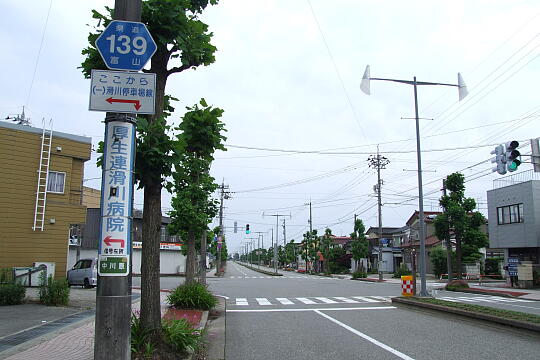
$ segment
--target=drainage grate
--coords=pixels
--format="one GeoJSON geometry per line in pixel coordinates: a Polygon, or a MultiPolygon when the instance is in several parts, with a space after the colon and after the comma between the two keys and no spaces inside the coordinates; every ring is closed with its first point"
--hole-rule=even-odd
{"type": "Polygon", "coordinates": [[[41,336],[45,334],[63,327],[94,315],[96,310],[92,309],[67,316],[27,330],[11,335],[5,337],[0,339],[0,352],[4,351],[10,348],[41,336]]]}
{"type": "MultiPolygon", "coordinates": [[[[37,338],[50,332],[61,328],[81,320],[95,315],[95,309],[89,310],[73,314],[44,324],[15,334],[0,338],[0,352],[4,351],[12,347],[16,346],[33,339],[37,338]]],[[[132,294],[132,301],[140,298],[140,294],[132,294]]]]}

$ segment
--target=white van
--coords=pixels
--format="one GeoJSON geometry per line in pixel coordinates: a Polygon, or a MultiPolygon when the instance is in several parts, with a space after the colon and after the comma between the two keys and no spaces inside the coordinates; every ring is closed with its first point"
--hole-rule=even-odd
{"type": "Polygon", "coordinates": [[[80,285],[86,288],[91,288],[97,286],[97,258],[89,258],[85,259],[81,259],[74,265],[72,269],[68,270],[67,274],[67,278],[69,286],[76,285],[80,285]]]}

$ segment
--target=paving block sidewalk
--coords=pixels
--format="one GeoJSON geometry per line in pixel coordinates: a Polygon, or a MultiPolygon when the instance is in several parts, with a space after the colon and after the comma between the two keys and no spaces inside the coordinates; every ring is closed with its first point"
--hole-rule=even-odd
{"type": "MultiPolygon", "coordinates": [[[[46,337],[33,341],[30,346],[23,344],[16,349],[9,350],[9,354],[16,350],[17,354],[5,356],[8,351],[0,354],[0,359],[9,360],[42,360],[46,359],[69,360],[93,360],[94,346],[94,336],[95,324],[92,316],[92,320],[82,321],[69,329],[61,329],[54,333],[46,337]]],[[[167,292],[160,292],[162,316],[166,312],[168,305],[166,301],[167,292]]],[[[140,301],[135,301],[132,306],[133,311],[140,311],[140,301]]]]}

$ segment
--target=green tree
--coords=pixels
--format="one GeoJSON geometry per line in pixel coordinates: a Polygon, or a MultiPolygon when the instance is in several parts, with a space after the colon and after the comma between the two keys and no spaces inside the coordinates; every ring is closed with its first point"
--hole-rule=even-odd
{"type": "MultiPolygon", "coordinates": [[[[217,215],[218,207],[218,201],[210,196],[219,187],[209,172],[214,153],[218,149],[225,150],[223,143],[225,138],[222,134],[225,125],[219,120],[224,110],[208,106],[203,98],[200,102],[201,108],[197,104],[189,108],[178,128],[181,132],[177,137],[177,155],[178,161],[174,163],[173,183],[171,187],[173,194],[171,205],[173,209],[170,213],[171,221],[169,227],[172,233],[181,235],[187,245],[186,272],[186,284],[195,282],[196,239],[200,239],[212,219],[217,215]]],[[[226,250],[221,252],[225,254],[225,260],[227,257],[226,250]]]]}
{"type": "Polygon", "coordinates": [[[440,203],[444,210],[443,213],[437,216],[434,221],[435,229],[435,233],[439,239],[449,241],[451,236],[451,232],[453,232],[456,240],[456,265],[458,277],[461,280],[462,266],[462,261],[469,262],[474,262],[480,259],[481,255],[479,249],[488,245],[487,236],[480,228],[486,223],[486,220],[480,212],[473,210],[477,207],[474,199],[465,197],[464,175],[460,173],[453,173],[446,178],[445,184],[450,194],[441,196],[440,203]]]}
{"type": "MultiPolygon", "coordinates": [[[[358,272],[358,261],[364,258],[367,258],[369,254],[369,246],[368,241],[365,236],[365,227],[361,219],[356,219],[354,225],[354,229],[350,236],[352,240],[351,247],[352,257],[355,262],[355,268],[358,272]]],[[[362,263],[362,268],[360,269],[363,273],[365,271],[362,263]]]]}
{"type": "MultiPolygon", "coordinates": [[[[206,24],[199,20],[199,16],[209,4],[216,5],[219,0],[147,0],[142,3],[141,22],[145,23],[157,44],[157,49],[151,60],[150,73],[156,73],[155,114],[147,116],[145,122],[141,122],[139,117],[135,174],[140,188],[144,188],[143,231],[143,249],[141,269],[142,280],[141,313],[140,317],[142,327],[156,334],[161,327],[159,284],[159,247],[161,223],[161,189],[170,175],[174,158],[171,154],[174,149],[174,139],[170,137],[169,128],[166,122],[167,112],[167,100],[165,94],[167,80],[170,75],[192,69],[202,65],[207,66],[215,61],[214,54],[217,48],[210,43],[213,35],[206,24]]],[[[106,68],[94,45],[97,38],[112,19],[113,9],[106,7],[106,12],[102,13],[92,10],[92,17],[99,21],[88,36],[89,46],[81,51],[85,58],[81,66],[84,77],[89,78],[92,69],[102,69],[106,68]]]]}
{"type": "Polygon", "coordinates": [[[326,228],[325,230],[325,234],[321,237],[320,242],[320,250],[323,256],[324,260],[324,271],[326,274],[330,274],[331,270],[330,269],[330,260],[331,254],[333,247],[333,239],[332,232],[330,228],[326,228]]]}

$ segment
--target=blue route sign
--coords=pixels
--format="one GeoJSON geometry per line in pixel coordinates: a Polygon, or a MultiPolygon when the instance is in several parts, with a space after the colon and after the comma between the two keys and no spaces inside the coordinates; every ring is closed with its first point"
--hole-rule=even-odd
{"type": "Polygon", "coordinates": [[[103,32],[97,39],[95,44],[106,65],[110,69],[117,70],[138,71],[142,70],[148,61],[153,55],[157,49],[157,45],[146,27],[143,23],[137,22],[124,21],[114,20],[107,26],[103,32]]]}

